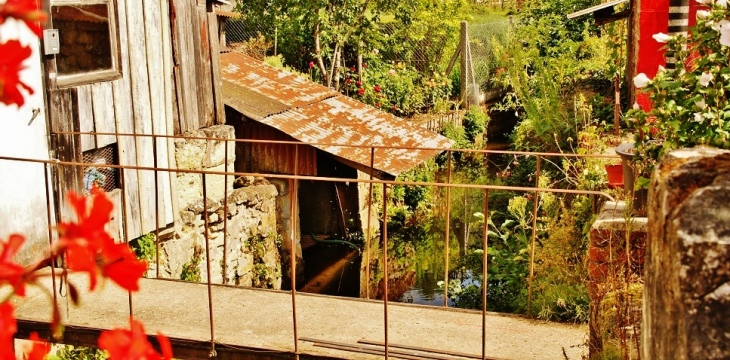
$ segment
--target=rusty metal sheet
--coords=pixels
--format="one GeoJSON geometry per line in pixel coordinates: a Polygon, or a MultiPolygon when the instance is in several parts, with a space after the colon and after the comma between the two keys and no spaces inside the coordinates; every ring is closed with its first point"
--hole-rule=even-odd
{"type": "Polygon", "coordinates": [[[374,169],[378,171],[377,176],[387,175],[396,176],[414,167],[420,163],[438,154],[440,150],[423,150],[417,148],[435,148],[444,149],[452,147],[452,141],[434,132],[348,97],[299,76],[270,66],[250,57],[235,52],[220,55],[224,98],[225,103],[250,118],[279,130],[299,141],[306,143],[319,143],[327,145],[312,145],[322,150],[361,168],[370,166],[370,148],[350,145],[383,146],[392,147],[376,149],[374,169]]]}
{"type": "Polygon", "coordinates": [[[291,107],[276,100],[257,92],[250,88],[237,85],[229,81],[224,77],[222,83],[222,91],[224,103],[233,108],[245,116],[254,120],[260,120],[272,114],[280,113],[290,109],[291,107]]]}
{"type": "Polygon", "coordinates": [[[375,154],[374,168],[390,175],[396,176],[414,167],[420,163],[438,154],[440,150],[423,150],[418,148],[437,148],[444,149],[452,147],[452,141],[445,137],[387,113],[343,95],[339,95],[303,108],[294,109],[265,118],[261,122],[278,129],[305,143],[322,143],[328,145],[312,145],[322,150],[338,157],[369,167],[370,163],[370,148],[347,146],[349,145],[386,146],[391,148],[377,148],[375,154]]]}
{"type": "Polygon", "coordinates": [[[321,101],[327,98],[335,96],[339,93],[295,74],[275,68],[255,59],[236,52],[232,52],[220,55],[222,79],[240,87],[250,89],[266,97],[291,107],[301,107],[321,101]]]}

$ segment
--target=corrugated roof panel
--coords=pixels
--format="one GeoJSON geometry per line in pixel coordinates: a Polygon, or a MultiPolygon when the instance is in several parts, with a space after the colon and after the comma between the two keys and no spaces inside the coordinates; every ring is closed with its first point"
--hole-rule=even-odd
{"type": "Polygon", "coordinates": [[[291,107],[255,91],[250,88],[237,85],[223,77],[222,86],[223,98],[225,104],[233,108],[245,116],[254,120],[260,120],[272,114],[280,113],[291,108],[291,107]]]}
{"type": "Polygon", "coordinates": [[[236,85],[254,90],[260,94],[291,107],[301,107],[335,96],[339,93],[311,81],[298,75],[267,65],[260,61],[237,52],[233,52],[220,55],[221,67],[221,72],[223,79],[236,85]]]}
{"type": "Polygon", "coordinates": [[[438,154],[438,150],[420,150],[416,148],[450,148],[453,142],[445,137],[370,106],[345,96],[339,95],[307,107],[294,109],[265,118],[261,122],[276,128],[303,142],[333,144],[331,145],[312,145],[329,153],[365,166],[370,165],[370,149],[346,145],[391,146],[394,148],[376,149],[374,168],[383,172],[395,176],[438,154]]]}
{"type": "Polygon", "coordinates": [[[381,172],[396,176],[414,167],[420,163],[438,154],[439,150],[421,150],[417,148],[451,148],[452,141],[443,136],[353,99],[296,75],[271,67],[257,60],[238,53],[221,54],[221,67],[225,103],[252,119],[273,127],[304,143],[323,143],[329,145],[312,145],[322,150],[344,159],[366,167],[370,167],[370,149],[354,147],[350,145],[383,146],[392,146],[387,149],[376,149],[374,168],[381,172]]]}

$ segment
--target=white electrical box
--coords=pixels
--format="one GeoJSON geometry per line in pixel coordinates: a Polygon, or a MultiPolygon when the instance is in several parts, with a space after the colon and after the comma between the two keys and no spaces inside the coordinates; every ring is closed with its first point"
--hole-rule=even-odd
{"type": "Polygon", "coordinates": [[[60,46],[59,31],[56,29],[47,29],[43,31],[44,49],[46,55],[54,55],[60,53],[60,46]]]}

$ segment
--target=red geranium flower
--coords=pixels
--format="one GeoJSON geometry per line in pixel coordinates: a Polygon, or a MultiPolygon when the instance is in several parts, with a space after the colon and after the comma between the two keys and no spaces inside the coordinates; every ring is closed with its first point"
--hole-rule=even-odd
{"type": "Polygon", "coordinates": [[[351,72],[355,72],[356,71],[355,67],[350,67],[349,70],[351,72]]]}
{"type": "Polygon", "coordinates": [[[13,314],[14,309],[12,304],[6,301],[0,305],[0,359],[5,360],[15,360],[15,355],[13,349],[14,334],[17,330],[17,325],[16,320],[13,314]]]}
{"type": "MultiPolygon", "coordinates": [[[[31,56],[33,50],[28,46],[22,46],[18,40],[10,40],[5,43],[0,45],[0,54],[4,54],[0,58],[0,102],[8,105],[15,104],[21,107],[24,103],[24,98],[20,90],[21,88],[26,90],[29,94],[33,94],[33,89],[21,81],[19,76],[19,72],[24,69],[23,62],[31,56]]],[[[3,22],[2,14],[0,14],[0,24],[3,22]]]]}
{"type": "Polygon", "coordinates": [[[314,67],[315,65],[313,61],[310,61],[308,65],[309,69],[315,68],[314,67]]]}
{"type": "Polygon", "coordinates": [[[24,360],[43,360],[48,353],[50,352],[51,348],[50,344],[46,342],[40,340],[38,334],[34,332],[30,334],[29,340],[32,341],[29,351],[25,351],[24,360]]]}
{"type": "Polygon", "coordinates": [[[375,85],[374,87],[374,91],[377,93],[380,93],[381,91],[381,87],[379,85],[375,85]]]}
{"type": "Polygon", "coordinates": [[[11,261],[17,252],[18,252],[25,240],[23,236],[15,234],[9,237],[7,241],[0,241],[0,249],[2,250],[0,253],[0,285],[5,284],[11,285],[18,296],[25,296],[24,268],[20,265],[11,261]]]}
{"type": "Polygon", "coordinates": [[[110,355],[110,359],[115,360],[131,359],[138,360],[163,359],[172,359],[172,350],[169,340],[163,335],[158,333],[157,337],[161,348],[162,356],[155,350],[149,342],[143,326],[141,323],[130,317],[130,324],[131,330],[121,329],[117,329],[103,332],[100,336],[98,342],[99,347],[107,351],[110,355]]]}
{"type": "Polygon", "coordinates": [[[361,95],[363,95],[365,92],[364,88],[359,88],[358,90],[358,94],[361,95]]]}
{"type": "Polygon", "coordinates": [[[3,24],[6,19],[13,18],[23,21],[36,35],[40,37],[42,33],[42,27],[40,23],[46,21],[46,14],[40,10],[40,0],[7,0],[4,4],[0,4],[0,24],[3,24]]]}
{"type": "Polygon", "coordinates": [[[362,86],[362,82],[359,80],[357,81],[356,82],[356,86],[360,87],[362,86]]]}
{"type": "Polygon", "coordinates": [[[113,204],[102,191],[95,188],[90,196],[91,206],[87,208],[87,198],[73,192],[69,192],[67,199],[77,216],[77,222],[65,222],[58,225],[60,237],[59,244],[61,250],[65,249],[67,266],[71,270],[81,272],[88,272],[90,279],[90,291],[96,287],[98,272],[111,279],[124,288],[131,291],[139,290],[138,281],[147,269],[146,262],[138,260],[126,243],[115,243],[113,238],[107,233],[104,227],[110,219],[113,208],[113,204]]]}

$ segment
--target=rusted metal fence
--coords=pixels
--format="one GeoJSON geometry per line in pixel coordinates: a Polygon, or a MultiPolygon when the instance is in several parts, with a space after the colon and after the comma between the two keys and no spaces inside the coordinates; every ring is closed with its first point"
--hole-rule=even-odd
{"type": "MultiPolygon", "coordinates": [[[[446,191],[446,218],[449,219],[451,193],[453,189],[469,189],[484,193],[483,213],[488,216],[490,210],[489,191],[505,191],[524,192],[533,194],[532,224],[533,228],[529,249],[530,256],[528,301],[532,302],[536,239],[536,227],[539,198],[542,193],[555,193],[584,195],[614,200],[606,192],[597,191],[551,188],[541,188],[539,182],[546,161],[557,157],[572,158],[603,158],[613,160],[618,156],[608,155],[589,155],[482,150],[427,149],[444,151],[447,159],[445,181],[435,182],[384,180],[374,178],[372,170],[367,179],[307,176],[297,175],[295,163],[293,174],[268,174],[231,171],[207,171],[172,168],[104,164],[105,168],[118,169],[119,181],[123,185],[125,170],[153,172],[156,179],[161,173],[180,174],[198,174],[202,176],[204,226],[205,230],[207,282],[208,292],[208,309],[210,329],[210,352],[214,355],[216,345],[214,327],[216,316],[213,309],[213,300],[209,238],[209,219],[206,210],[209,206],[206,190],[206,176],[213,175],[228,177],[235,176],[255,176],[287,180],[291,189],[297,189],[298,181],[311,180],[334,182],[355,182],[368,184],[368,215],[381,210],[383,252],[385,291],[383,298],[384,348],[383,354],[387,360],[392,351],[389,345],[388,320],[388,240],[388,218],[389,192],[395,185],[441,187],[446,191]],[[527,187],[495,185],[456,182],[452,176],[453,166],[452,155],[457,153],[490,156],[502,155],[534,157],[536,161],[535,184],[527,187]],[[373,208],[373,187],[376,183],[382,185],[382,209],[373,208]]],[[[293,215],[289,234],[285,234],[290,242],[289,264],[291,271],[290,284],[294,353],[300,354],[297,312],[297,258],[294,252],[299,236],[295,232],[298,219],[293,215]]],[[[52,198],[51,191],[54,186],[48,175],[63,168],[87,167],[92,164],[81,162],[65,162],[52,159],[29,159],[0,156],[0,161],[36,163],[45,170],[46,195],[49,219],[53,219],[52,204],[61,200],[52,198]]],[[[298,155],[299,148],[313,144],[298,142],[251,140],[154,135],[141,135],[114,133],[99,134],[119,137],[153,137],[153,144],[180,139],[221,142],[225,144],[229,142],[272,143],[294,145],[298,155]]],[[[482,360],[487,358],[486,350],[487,276],[488,257],[487,251],[483,251],[482,260],[483,273],[482,300],[482,360]]],[[[446,221],[444,255],[445,266],[444,283],[449,284],[449,248],[450,230],[449,221],[446,221]]],[[[381,146],[326,144],[316,144],[337,147],[361,147],[370,151],[371,167],[380,152],[389,147],[381,146]]],[[[160,279],[160,220],[156,218],[156,277],[160,279]]],[[[375,239],[369,231],[371,224],[368,216],[368,230],[365,237],[365,261],[369,264],[369,248],[375,239]]],[[[290,191],[290,214],[298,214],[299,205],[296,191],[290,191]]],[[[488,223],[485,218],[482,229],[483,235],[482,249],[488,249],[488,223]]],[[[127,218],[125,202],[128,197],[123,192],[121,197],[123,216],[127,218]]],[[[224,215],[223,243],[226,247],[227,222],[224,215]]],[[[444,307],[448,307],[448,285],[444,290],[444,307]]],[[[223,208],[227,209],[228,188],[225,188],[223,208]]],[[[129,314],[133,313],[132,297],[129,293],[129,314]]],[[[49,238],[53,239],[52,231],[54,224],[52,220],[49,226],[49,238]]],[[[81,135],[77,131],[52,135],[81,135]]],[[[228,146],[224,146],[227,165],[229,156],[228,146]]],[[[54,301],[58,301],[54,281],[54,301]]],[[[223,264],[224,275],[226,263],[224,259],[223,264]]],[[[416,148],[403,150],[425,149],[416,148]]],[[[155,214],[161,213],[156,209],[155,214]]],[[[369,274],[365,277],[370,280],[369,274]]]]}

